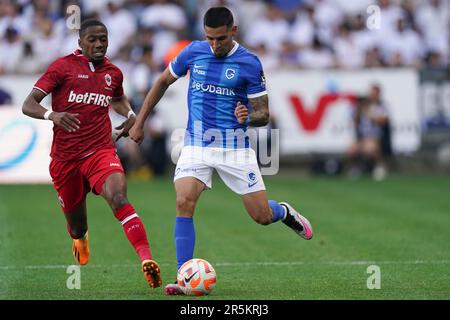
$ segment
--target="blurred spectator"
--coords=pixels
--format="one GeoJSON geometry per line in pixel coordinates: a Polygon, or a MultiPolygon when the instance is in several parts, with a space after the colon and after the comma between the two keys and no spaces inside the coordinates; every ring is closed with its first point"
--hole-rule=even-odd
{"type": "Polygon", "coordinates": [[[7,29],[12,28],[21,34],[26,34],[31,31],[31,20],[21,14],[22,7],[16,1],[10,0],[2,0],[0,3],[0,38],[4,36],[7,29]]]}
{"type": "Polygon", "coordinates": [[[14,72],[20,61],[22,54],[23,47],[23,43],[18,32],[14,27],[11,26],[6,29],[4,37],[0,41],[0,73],[10,73],[14,72]]]}
{"type": "Polygon", "coordinates": [[[190,41],[188,40],[179,40],[170,47],[167,51],[164,57],[164,67],[167,67],[171,61],[177,57],[178,55],[184,48],[185,47],[190,44],[190,41]]]}
{"type": "MultiPolygon", "coordinates": [[[[78,31],[67,28],[66,19],[70,16],[66,11],[67,6],[75,4],[81,6],[82,18],[100,18],[109,28],[110,33],[109,58],[115,58],[123,47],[131,47],[131,63],[137,63],[141,59],[143,48],[152,47],[153,59],[161,72],[167,64],[167,58],[174,47],[183,41],[204,39],[203,30],[202,12],[211,6],[226,5],[233,11],[239,30],[236,40],[250,49],[258,52],[266,62],[267,68],[318,67],[354,68],[373,67],[417,67],[430,61],[449,64],[449,0],[376,0],[347,1],[343,0],[291,0],[287,1],[225,0],[101,0],[97,1],[77,0],[24,0],[20,1],[0,0],[0,38],[4,44],[7,27],[16,30],[18,37],[14,42],[30,41],[31,45],[26,47],[28,56],[31,52],[41,57],[44,68],[56,56],[70,54],[77,48],[78,31]],[[372,4],[380,5],[381,29],[369,29],[366,25],[369,13],[365,10],[372,4]],[[320,45],[313,44],[314,37],[318,38],[320,45]],[[312,53],[320,53],[318,57],[311,57],[312,53]]],[[[6,53],[1,52],[0,56],[20,56],[22,49],[6,53]]],[[[2,72],[14,73],[10,66],[7,72],[4,66],[2,72]]]]}
{"type": "Polygon", "coordinates": [[[7,105],[12,103],[12,98],[10,94],[5,90],[1,88],[0,89],[0,105],[7,105]]]}
{"type": "Polygon", "coordinates": [[[418,34],[408,26],[405,25],[405,21],[403,18],[399,18],[396,23],[396,29],[393,31],[384,35],[384,41],[381,42],[382,52],[388,65],[395,66],[411,66],[420,67],[420,61],[424,55],[424,51],[418,34]]]}
{"type": "Polygon", "coordinates": [[[137,22],[133,15],[124,6],[124,0],[109,0],[107,3],[107,9],[100,12],[100,20],[107,26],[109,39],[108,52],[108,56],[113,59],[118,53],[122,47],[130,43],[137,29],[137,22]]]}
{"type": "Polygon", "coordinates": [[[30,38],[33,50],[36,56],[40,57],[41,65],[37,72],[43,71],[51,62],[58,58],[59,54],[58,50],[49,50],[49,48],[59,48],[61,41],[60,37],[55,30],[53,22],[45,16],[39,14],[35,16],[35,30],[30,38]]]}
{"type": "Polygon", "coordinates": [[[313,41],[312,47],[301,51],[299,55],[300,66],[308,69],[312,68],[317,69],[324,69],[331,68],[335,66],[334,56],[329,48],[325,47],[316,36],[313,41]]]}
{"type": "Polygon", "coordinates": [[[344,18],[342,13],[334,2],[329,0],[315,0],[313,3],[315,8],[314,19],[316,26],[316,33],[319,38],[324,44],[331,45],[333,41],[335,32],[342,23],[344,18]]]}
{"type": "Polygon", "coordinates": [[[258,20],[256,20],[244,38],[246,45],[253,50],[263,44],[268,51],[272,53],[279,54],[282,50],[283,42],[287,41],[289,37],[289,25],[285,19],[281,10],[274,5],[268,4],[265,15],[258,20]]]}
{"type": "Polygon", "coordinates": [[[298,49],[303,49],[308,47],[312,44],[315,32],[314,11],[314,7],[307,7],[299,9],[297,13],[296,18],[291,28],[290,33],[290,40],[293,45],[298,49]]]}
{"type": "Polygon", "coordinates": [[[42,62],[42,55],[36,53],[32,43],[28,41],[23,43],[23,48],[22,53],[20,57],[20,61],[15,68],[15,73],[24,74],[35,74],[44,71],[45,67],[48,64],[42,62]]]}
{"type": "Polygon", "coordinates": [[[292,22],[295,18],[295,13],[298,8],[302,5],[303,5],[305,1],[303,0],[271,0],[270,2],[282,12],[288,23],[292,23],[292,22]]]}
{"type": "Polygon", "coordinates": [[[156,63],[153,58],[152,47],[145,47],[139,62],[135,66],[130,74],[133,97],[131,97],[134,106],[139,107],[141,106],[149,89],[153,84],[154,79],[159,72],[159,67],[156,63]]]}
{"type": "Polygon", "coordinates": [[[364,52],[373,51],[374,48],[378,47],[378,43],[377,32],[374,32],[366,27],[366,22],[364,17],[362,14],[358,14],[351,19],[349,19],[349,22],[352,26],[352,32],[353,38],[357,46],[364,52]]]}
{"type": "Polygon", "coordinates": [[[385,178],[387,173],[386,158],[392,154],[390,124],[388,112],[386,107],[381,99],[381,88],[377,85],[372,85],[368,97],[360,98],[356,105],[353,116],[355,131],[355,141],[348,149],[346,153],[347,160],[350,166],[348,174],[352,177],[356,177],[365,172],[371,172],[374,180],[381,180],[385,178]]]}
{"type": "MultiPolygon", "coordinates": [[[[264,15],[266,8],[264,3],[258,0],[244,0],[239,2],[239,5],[231,8],[237,21],[235,22],[239,29],[238,34],[240,38],[249,33],[255,21],[264,15]]],[[[202,30],[203,28],[203,21],[202,23],[202,30]]],[[[203,15],[200,16],[203,17],[203,15]]]]}
{"type": "Polygon", "coordinates": [[[364,65],[365,61],[364,53],[361,47],[358,46],[356,42],[348,24],[344,22],[339,28],[338,37],[334,39],[333,46],[335,51],[336,59],[336,63],[337,67],[347,69],[360,68],[364,65]]]}
{"type": "Polygon", "coordinates": [[[373,47],[373,48],[366,51],[365,56],[365,67],[368,68],[376,68],[385,67],[385,65],[382,60],[381,54],[378,48],[379,47],[373,47]]]}
{"type": "Polygon", "coordinates": [[[379,0],[380,14],[380,29],[376,32],[379,34],[380,40],[386,35],[392,32],[395,32],[398,20],[404,18],[404,12],[402,8],[396,4],[392,3],[391,0],[379,0]]]}
{"type": "Polygon", "coordinates": [[[424,1],[421,6],[415,11],[416,24],[423,35],[425,40],[425,43],[429,50],[438,52],[444,57],[448,55],[449,47],[450,9],[449,2],[438,0],[424,1]]]}
{"type": "Polygon", "coordinates": [[[264,70],[269,71],[278,69],[281,65],[281,61],[280,60],[279,55],[276,54],[268,51],[264,44],[260,44],[259,46],[254,49],[255,54],[257,55],[260,60],[264,70]]]}
{"type": "Polygon", "coordinates": [[[187,21],[186,16],[182,8],[177,5],[166,0],[154,0],[151,5],[146,8],[142,13],[140,20],[141,25],[147,28],[151,28],[154,32],[153,41],[151,45],[153,46],[153,57],[156,63],[163,66],[164,60],[164,56],[169,48],[180,39],[186,27],[186,23],[187,21]]]}

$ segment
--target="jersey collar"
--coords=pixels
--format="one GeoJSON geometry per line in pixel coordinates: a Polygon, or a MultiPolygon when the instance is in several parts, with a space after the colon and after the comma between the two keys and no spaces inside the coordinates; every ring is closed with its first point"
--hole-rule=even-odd
{"type": "MultiPolygon", "coordinates": [[[[73,52],[73,56],[74,55],[79,58],[88,63],[90,69],[93,73],[95,71],[95,67],[93,63],[85,56],[83,54],[81,49],[77,49],[73,52]]],[[[103,59],[103,61],[102,65],[104,65],[108,60],[107,56],[106,55],[103,59]]]]}
{"type": "MultiPolygon", "coordinates": [[[[236,52],[239,46],[239,43],[235,41],[232,42],[234,42],[234,46],[233,47],[228,53],[226,56],[226,57],[230,57],[232,55],[236,52]]],[[[214,54],[214,51],[212,47],[210,45],[210,49],[213,54],[214,54]]]]}

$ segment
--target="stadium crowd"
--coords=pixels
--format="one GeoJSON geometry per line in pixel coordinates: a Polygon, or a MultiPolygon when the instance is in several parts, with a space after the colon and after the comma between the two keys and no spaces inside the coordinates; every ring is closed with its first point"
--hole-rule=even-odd
{"type": "Polygon", "coordinates": [[[450,9],[448,0],[360,0],[356,1],[334,0],[279,0],[263,1],[241,0],[189,0],[181,1],[159,0],[78,0],[0,0],[0,74],[41,73],[51,61],[74,50],[77,42],[77,30],[70,30],[66,24],[66,8],[71,5],[77,5],[81,8],[82,18],[95,17],[101,19],[109,29],[109,57],[135,79],[137,89],[142,89],[151,83],[152,73],[162,70],[178,47],[189,41],[203,38],[201,17],[208,7],[215,5],[226,5],[232,9],[240,29],[238,41],[254,51],[260,56],[266,70],[284,68],[325,68],[414,67],[418,68],[427,65],[446,67],[449,63],[450,9]],[[375,13],[368,8],[374,3],[378,6],[381,19],[377,23],[375,13]],[[368,29],[368,23],[372,23],[374,28],[368,29]]]}

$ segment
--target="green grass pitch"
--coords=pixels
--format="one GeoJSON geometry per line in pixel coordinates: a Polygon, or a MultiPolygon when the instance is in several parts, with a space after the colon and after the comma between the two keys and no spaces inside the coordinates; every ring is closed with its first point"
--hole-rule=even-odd
{"type": "MultiPolygon", "coordinates": [[[[105,201],[90,194],[88,198],[88,216],[90,236],[91,259],[89,264],[81,269],[81,289],[68,290],[66,283],[68,278],[67,267],[76,263],[71,254],[71,244],[54,190],[51,186],[0,186],[0,299],[222,299],[295,300],[326,299],[450,299],[450,180],[448,176],[393,176],[382,182],[374,182],[368,179],[353,181],[341,179],[286,177],[265,177],[269,198],[289,202],[309,218],[314,228],[315,236],[311,241],[304,241],[282,223],[265,226],[256,225],[245,212],[240,198],[229,190],[216,175],[212,190],[204,193],[199,201],[194,218],[196,229],[196,247],[195,256],[210,261],[217,272],[217,286],[211,295],[204,297],[166,297],[161,289],[150,289],[142,276],[137,256],[126,239],[120,224],[116,221],[105,201]],[[377,265],[380,269],[380,289],[367,289],[369,265],[377,265]]],[[[175,217],[175,195],[171,179],[146,182],[129,182],[128,196],[146,226],[154,258],[161,264],[164,285],[175,280],[176,274],[175,250],[173,240],[173,228],[175,217]]]]}

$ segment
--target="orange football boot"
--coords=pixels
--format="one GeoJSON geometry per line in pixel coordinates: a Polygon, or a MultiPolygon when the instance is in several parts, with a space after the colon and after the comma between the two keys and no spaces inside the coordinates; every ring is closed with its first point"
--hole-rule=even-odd
{"type": "Polygon", "coordinates": [[[160,268],[157,262],[153,260],[144,260],[142,263],[142,270],[146,279],[148,283],[151,288],[156,288],[162,286],[162,281],[161,277],[160,268]]]}
{"type": "Polygon", "coordinates": [[[85,265],[88,263],[89,259],[89,246],[88,237],[88,233],[87,231],[85,235],[83,238],[79,239],[73,239],[72,242],[72,252],[75,259],[80,265],[85,265]]]}

